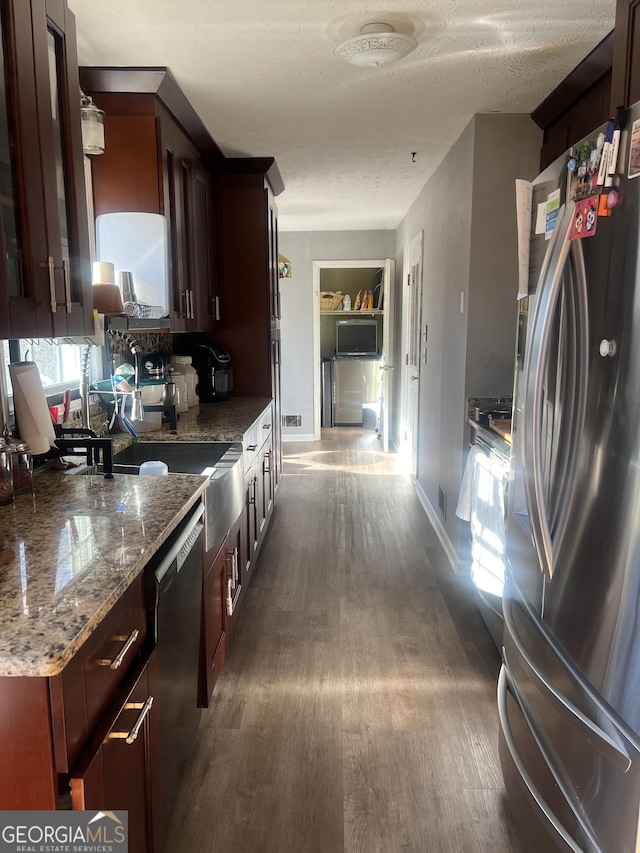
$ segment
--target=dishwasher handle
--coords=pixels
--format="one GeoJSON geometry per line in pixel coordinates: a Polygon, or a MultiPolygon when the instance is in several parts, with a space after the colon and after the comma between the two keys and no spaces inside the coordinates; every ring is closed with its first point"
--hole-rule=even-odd
{"type": "Polygon", "coordinates": [[[171,545],[158,565],[154,568],[153,573],[158,586],[162,585],[162,581],[176,560],[178,572],[188,552],[204,527],[202,520],[205,510],[204,506],[201,502],[198,507],[192,514],[177,538],[171,545]]]}

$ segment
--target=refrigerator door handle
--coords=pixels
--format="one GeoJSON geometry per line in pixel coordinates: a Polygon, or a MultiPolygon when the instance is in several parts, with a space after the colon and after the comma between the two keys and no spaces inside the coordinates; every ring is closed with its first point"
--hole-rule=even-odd
{"type": "MultiPolygon", "coordinates": [[[[583,738],[588,743],[622,772],[627,772],[631,766],[631,759],[620,743],[616,741],[598,725],[586,716],[553,686],[535,664],[519,638],[512,612],[512,599],[505,599],[502,604],[506,630],[529,677],[538,690],[553,707],[578,730],[583,738]]],[[[512,671],[507,659],[507,651],[503,648],[503,656],[509,670],[512,671]]]]}
{"type": "MultiPolygon", "coordinates": [[[[589,326],[587,281],[581,240],[573,240],[571,244],[571,258],[573,262],[575,307],[575,387],[571,421],[567,426],[569,446],[573,448],[575,437],[582,435],[586,418],[589,357],[589,326]]],[[[578,453],[569,452],[566,469],[561,484],[561,490],[558,496],[558,510],[553,530],[554,546],[556,553],[565,535],[568,523],[573,507],[578,471],[578,453]]]]}
{"type": "Polygon", "coordinates": [[[534,541],[543,573],[547,579],[551,579],[554,571],[554,551],[544,479],[544,466],[542,440],[540,425],[544,398],[543,392],[545,371],[551,340],[555,309],[560,291],[563,273],[570,249],[570,238],[575,204],[571,202],[561,208],[539,281],[531,338],[525,361],[525,416],[523,420],[523,442],[526,468],[533,474],[525,479],[525,494],[534,541]]]}
{"type": "Polygon", "coordinates": [[[514,737],[509,722],[507,702],[508,680],[506,668],[503,664],[500,671],[497,690],[497,701],[500,726],[506,745],[516,769],[530,796],[544,816],[549,825],[549,831],[555,833],[553,837],[564,853],[585,853],[584,849],[578,845],[571,837],[547,804],[527,771],[524,763],[518,752],[514,737]]]}

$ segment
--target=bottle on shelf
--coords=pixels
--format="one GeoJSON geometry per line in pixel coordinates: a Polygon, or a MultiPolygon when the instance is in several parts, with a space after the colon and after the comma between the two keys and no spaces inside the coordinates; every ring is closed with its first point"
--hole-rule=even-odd
{"type": "Polygon", "coordinates": [[[347,293],[343,298],[342,306],[342,310],[346,311],[350,311],[351,309],[351,298],[350,294],[347,293]]]}

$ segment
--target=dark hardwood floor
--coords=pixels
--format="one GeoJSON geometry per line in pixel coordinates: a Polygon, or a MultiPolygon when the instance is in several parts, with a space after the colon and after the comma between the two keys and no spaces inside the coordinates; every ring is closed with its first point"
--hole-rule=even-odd
{"type": "Polygon", "coordinates": [[[401,473],[396,455],[384,455],[373,431],[338,428],[324,431],[322,443],[285,444],[285,474],[271,526],[210,709],[204,713],[195,754],[169,828],[166,853],[436,853],[510,853],[518,850],[505,809],[502,778],[497,753],[497,715],[495,697],[499,658],[464,581],[453,574],[407,476],[401,473]]]}

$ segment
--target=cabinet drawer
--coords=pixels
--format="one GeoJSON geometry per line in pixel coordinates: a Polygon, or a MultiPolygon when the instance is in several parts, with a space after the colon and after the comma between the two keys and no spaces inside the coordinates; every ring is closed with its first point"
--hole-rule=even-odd
{"type": "Polygon", "coordinates": [[[93,730],[110,702],[115,691],[127,674],[146,638],[146,615],[144,601],[142,578],[138,578],[116,605],[84,645],[84,669],[87,709],[87,717],[89,732],[93,730]]]}
{"type": "Polygon", "coordinates": [[[270,438],[273,431],[273,413],[272,406],[269,406],[263,413],[258,420],[257,429],[257,441],[259,448],[270,438]]]}
{"type": "Polygon", "coordinates": [[[101,724],[78,767],[74,771],[70,781],[72,809],[95,810],[128,810],[129,849],[138,853],[148,853],[161,849],[162,807],[159,781],[161,777],[159,711],[154,695],[157,687],[157,662],[153,653],[148,662],[141,662],[122,687],[120,700],[101,724]]]}
{"type": "Polygon", "coordinates": [[[58,772],[66,773],[73,765],[86,739],[94,730],[105,710],[114,700],[116,692],[129,673],[146,638],[147,632],[143,590],[143,577],[139,576],[114,606],[84,645],[59,676],[50,680],[55,758],[58,772]]]}
{"type": "Polygon", "coordinates": [[[244,470],[246,471],[252,466],[257,450],[259,449],[257,431],[257,423],[254,423],[245,433],[242,440],[243,448],[243,458],[244,470]]]}

